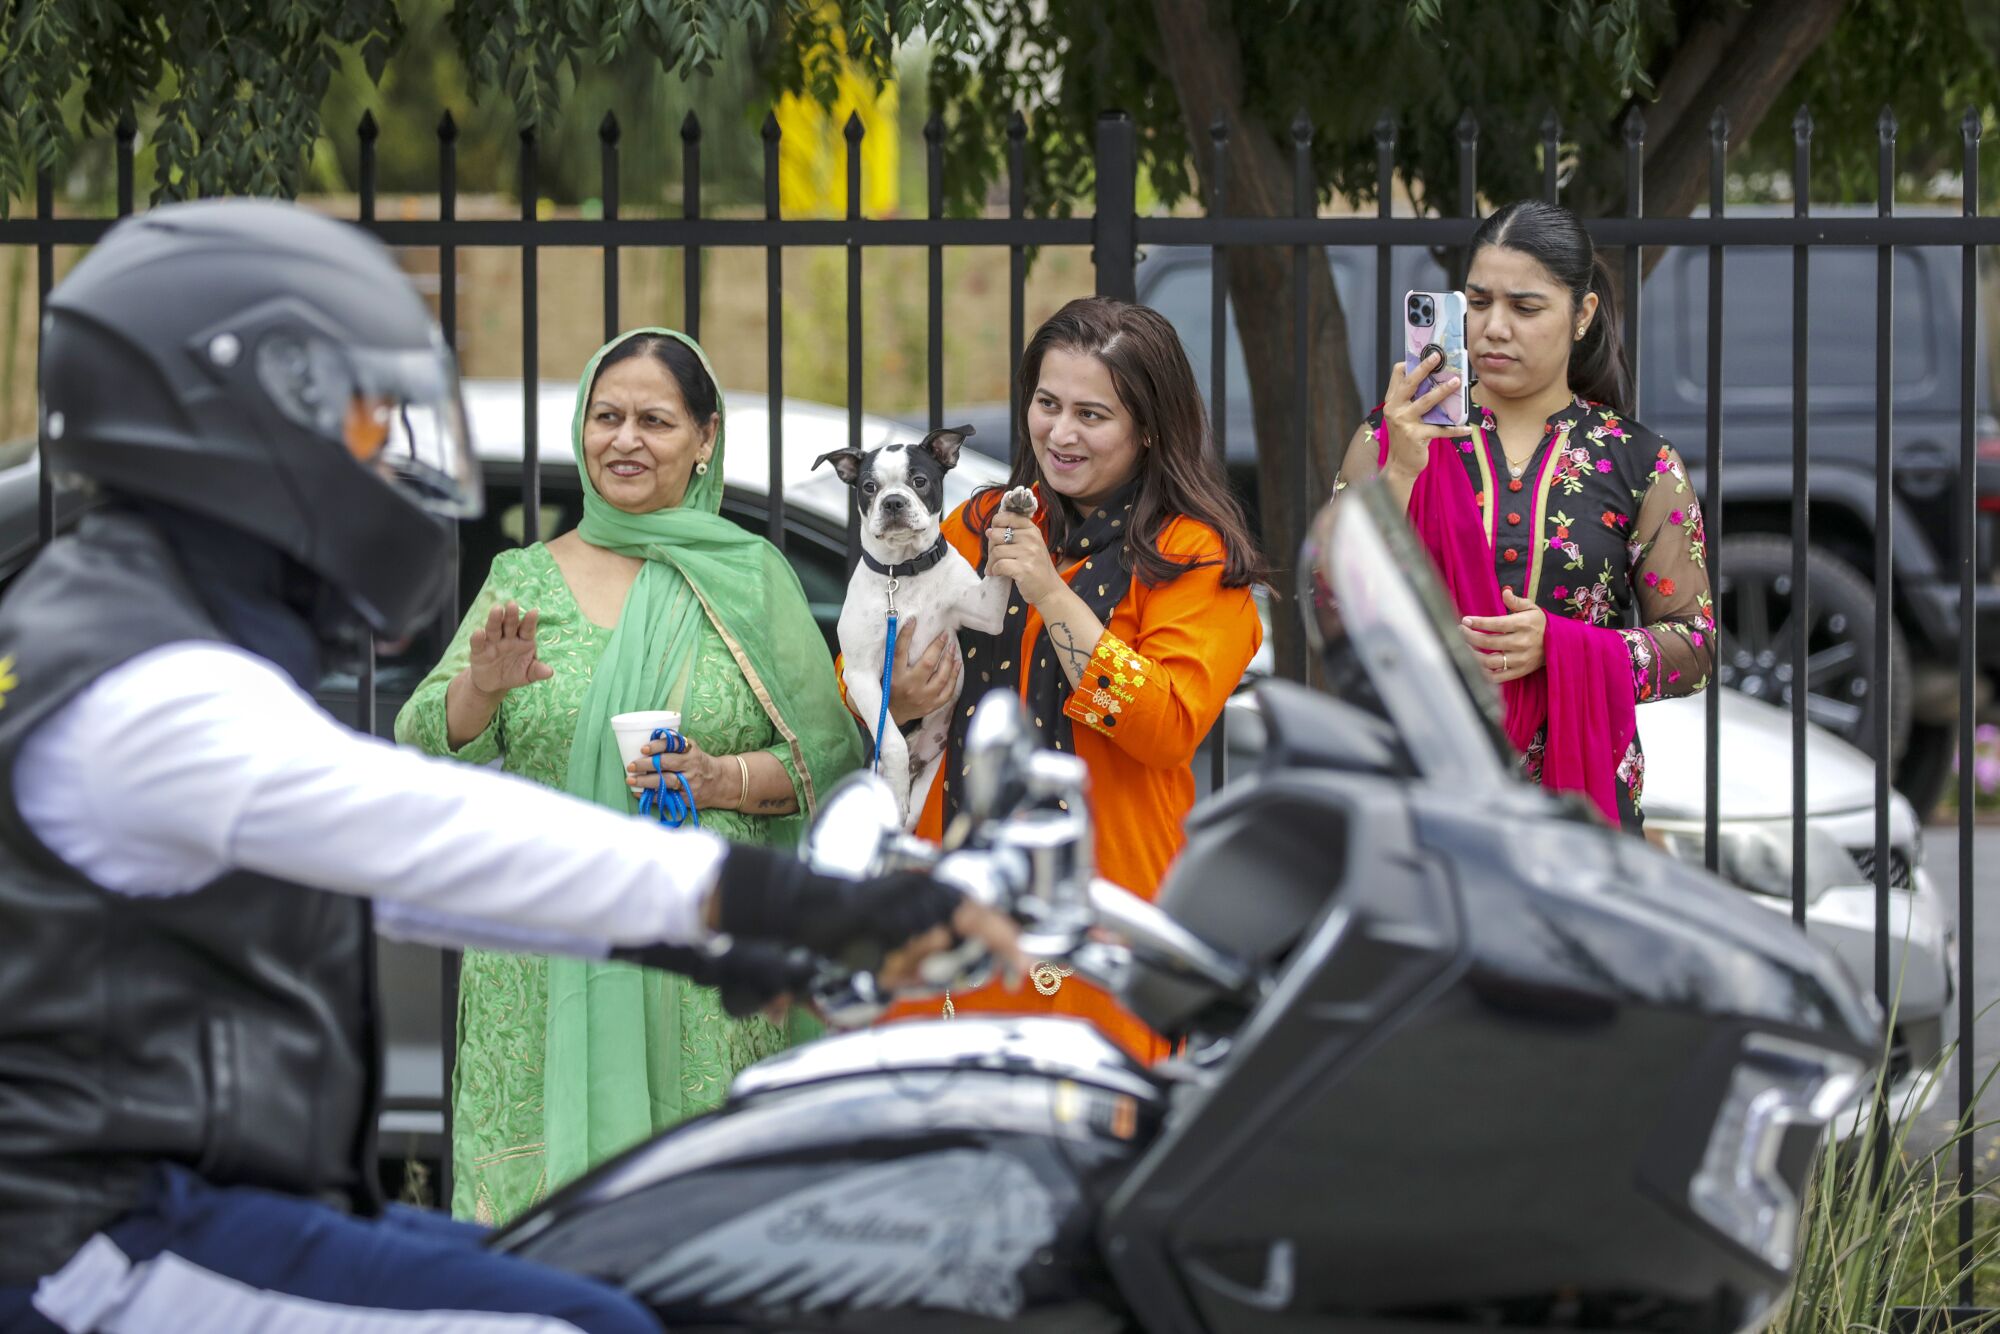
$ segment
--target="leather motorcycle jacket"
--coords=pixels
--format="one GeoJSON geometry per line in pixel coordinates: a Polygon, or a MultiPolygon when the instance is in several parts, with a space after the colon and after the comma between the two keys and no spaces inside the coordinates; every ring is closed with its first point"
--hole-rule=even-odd
{"type": "Polygon", "coordinates": [[[200,594],[160,523],[131,510],[109,509],[86,516],[76,533],[50,545],[0,603],[0,948],[0,1285],[26,1283],[59,1267],[90,1235],[137,1203],[153,1163],[182,1163],[215,1184],[265,1187],[371,1213],[379,1207],[374,1138],[380,1091],[369,902],[259,875],[233,871],[190,893],[148,898],[116,893],[90,881],[43,846],[22,820],[13,778],[21,745],[52,713],[103,674],[153,648],[194,639],[261,649],[241,627],[258,623],[200,594]]]}

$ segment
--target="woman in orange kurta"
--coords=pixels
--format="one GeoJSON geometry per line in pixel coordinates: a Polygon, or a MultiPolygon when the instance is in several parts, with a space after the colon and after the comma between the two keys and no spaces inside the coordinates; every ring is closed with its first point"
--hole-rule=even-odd
{"type": "MultiPolygon", "coordinates": [[[[1149,899],[1184,841],[1183,822],[1195,798],[1191,761],[1262,640],[1251,588],[1265,577],[1262,563],[1213,456],[1203,404],[1183,348],[1170,323],[1151,309],[1102,298],[1072,301],[1041,327],[1023,355],[1020,379],[1026,440],[1008,485],[1033,485],[1041,504],[1033,517],[998,511],[999,488],[982,491],[944,520],[943,535],[972,563],[1016,582],[1006,624],[997,636],[961,633],[962,670],[954,675],[943,652],[926,655],[935,673],[899,673],[890,710],[900,724],[954,699],[954,728],[941,778],[928,794],[917,832],[935,841],[955,806],[965,719],[980,696],[1000,687],[1018,691],[1046,744],[1078,754],[1089,768],[1098,872],[1149,899]]],[[[1094,986],[1042,964],[1019,991],[992,986],[951,996],[954,1010],[1082,1015],[1143,1060],[1165,1055],[1167,1043],[1094,986]]],[[[899,1005],[890,1017],[937,1017],[938,1003],[899,1005]]]]}

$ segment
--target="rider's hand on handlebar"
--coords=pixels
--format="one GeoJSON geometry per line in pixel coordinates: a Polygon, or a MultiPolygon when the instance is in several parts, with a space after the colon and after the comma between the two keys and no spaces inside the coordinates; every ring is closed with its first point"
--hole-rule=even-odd
{"type": "Polygon", "coordinates": [[[953,949],[963,940],[977,940],[1000,965],[1001,976],[1011,991],[1025,972],[1029,962],[1019,949],[1019,928],[1013,919],[995,910],[962,898],[948,926],[937,926],[887,954],[877,978],[890,991],[915,985],[922,980],[918,970],[927,957],[953,949]]]}
{"type": "Polygon", "coordinates": [[[736,939],[779,941],[798,945],[854,968],[880,972],[886,985],[902,970],[906,984],[923,958],[954,946],[953,935],[978,941],[1010,968],[1025,967],[1017,946],[1018,928],[1007,916],[964,899],[959,891],[918,872],[898,872],[858,881],[819,874],[792,857],[745,844],[731,847],[710,901],[710,925],[736,939]]]}
{"type": "Polygon", "coordinates": [[[782,1008],[793,994],[803,994],[815,977],[820,962],[808,950],[762,941],[740,941],[720,955],[695,946],[656,946],[613,950],[612,959],[678,973],[699,984],[718,990],[726,1014],[739,1019],[762,1013],[777,1023],[782,1017],[782,1008]]]}

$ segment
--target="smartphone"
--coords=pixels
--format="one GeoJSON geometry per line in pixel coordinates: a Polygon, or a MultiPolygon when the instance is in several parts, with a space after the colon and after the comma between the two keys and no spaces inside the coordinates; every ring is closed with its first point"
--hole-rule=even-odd
{"type": "Polygon", "coordinates": [[[1413,397],[1429,392],[1438,380],[1456,374],[1459,382],[1456,390],[1424,415],[1423,420],[1437,425],[1460,426],[1469,421],[1469,392],[1471,381],[1465,335],[1466,299],[1462,292],[1428,292],[1412,290],[1406,294],[1405,315],[1406,371],[1413,373],[1427,355],[1441,350],[1443,357],[1441,365],[1414,388],[1413,397]]]}

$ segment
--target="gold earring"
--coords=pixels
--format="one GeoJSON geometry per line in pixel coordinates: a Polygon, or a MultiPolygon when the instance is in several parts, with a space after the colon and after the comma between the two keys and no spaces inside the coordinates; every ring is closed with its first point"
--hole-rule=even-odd
{"type": "Polygon", "coordinates": [[[709,470],[708,464],[706,460],[699,460],[695,467],[695,474],[705,476],[709,470]]]}

